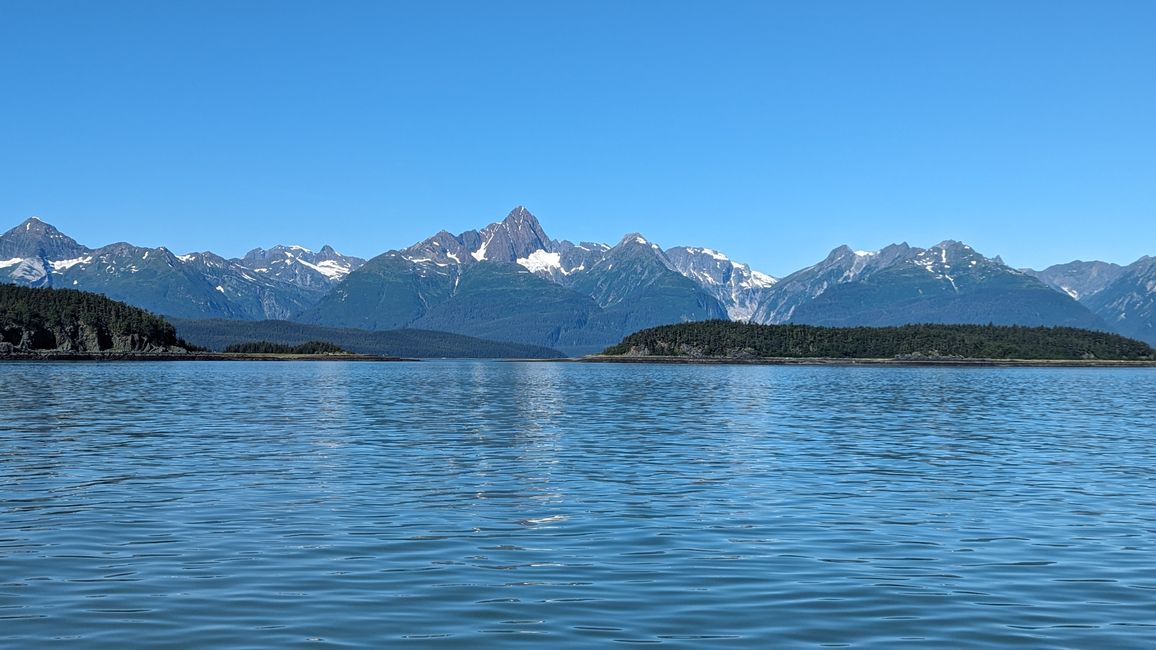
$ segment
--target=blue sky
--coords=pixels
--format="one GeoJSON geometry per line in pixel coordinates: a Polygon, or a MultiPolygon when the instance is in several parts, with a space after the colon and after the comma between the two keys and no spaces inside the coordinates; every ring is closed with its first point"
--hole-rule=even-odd
{"type": "Polygon", "coordinates": [[[923,247],[951,237],[1018,266],[1040,267],[1077,258],[1130,262],[1156,247],[1156,2],[970,1],[904,2],[501,2],[82,1],[4,0],[0,16],[0,231],[36,214],[89,246],[118,241],[239,256],[252,246],[294,243],[368,256],[412,243],[442,228],[455,232],[483,226],[523,203],[556,239],[614,241],[634,229],[662,245],[709,245],[777,276],[815,262],[840,243],[871,250],[899,240],[923,247]]]}

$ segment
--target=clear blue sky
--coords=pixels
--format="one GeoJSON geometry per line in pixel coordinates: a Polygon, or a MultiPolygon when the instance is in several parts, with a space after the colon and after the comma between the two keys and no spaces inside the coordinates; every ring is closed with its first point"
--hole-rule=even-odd
{"type": "Polygon", "coordinates": [[[898,240],[925,246],[953,237],[1017,266],[1040,267],[1077,258],[1129,262],[1156,249],[1156,1],[685,2],[669,1],[387,2],[2,0],[0,15],[0,231],[36,214],[90,246],[118,241],[239,256],[251,247],[290,242],[368,256],[412,243],[442,228],[458,232],[499,219],[517,203],[528,206],[552,237],[613,242],[634,229],[663,245],[708,245],[778,276],[815,262],[840,243],[871,250],[898,240]]]}

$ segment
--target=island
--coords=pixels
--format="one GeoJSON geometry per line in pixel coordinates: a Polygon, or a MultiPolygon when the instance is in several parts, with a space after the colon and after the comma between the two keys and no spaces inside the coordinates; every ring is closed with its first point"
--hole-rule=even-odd
{"type": "Polygon", "coordinates": [[[921,324],[884,327],[825,327],[797,324],[765,325],[719,320],[712,320],[654,327],[636,332],[600,354],[581,359],[588,362],[839,364],[1152,366],[1156,365],[1156,352],[1145,343],[1107,332],[1067,327],[1032,327],[1011,325],[921,324]]]}

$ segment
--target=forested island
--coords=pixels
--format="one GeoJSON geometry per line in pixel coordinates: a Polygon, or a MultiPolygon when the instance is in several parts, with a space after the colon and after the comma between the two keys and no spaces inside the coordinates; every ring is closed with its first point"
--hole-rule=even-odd
{"type": "Polygon", "coordinates": [[[840,328],[803,325],[761,325],[718,320],[655,327],[629,335],[620,343],[605,350],[596,360],[664,359],[685,360],[751,360],[766,359],[889,360],[915,362],[945,362],[975,360],[1080,361],[1153,361],[1156,357],[1152,348],[1145,343],[1106,332],[1064,327],[923,324],[887,327],[850,327],[840,328]]]}

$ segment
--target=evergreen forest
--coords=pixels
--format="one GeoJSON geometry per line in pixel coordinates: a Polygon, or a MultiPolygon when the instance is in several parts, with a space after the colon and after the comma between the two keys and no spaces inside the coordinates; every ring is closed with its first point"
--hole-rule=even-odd
{"type": "Polygon", "coordinates": [[[1153,349],[1145,343],[1107,332],[1065,327],[1028,327],[1024,326],[925,324],[883,327],[827,327],[803,325],[762,325],[718,320],[655,327],[629,335],[620,343],[605,350],[604,355],[673,356],[715,358],[769,357],[798,358],[934,358],[1064,360],[1087,359],[1112,360],[1149,360],[1154,358],[1153,349]]]}

